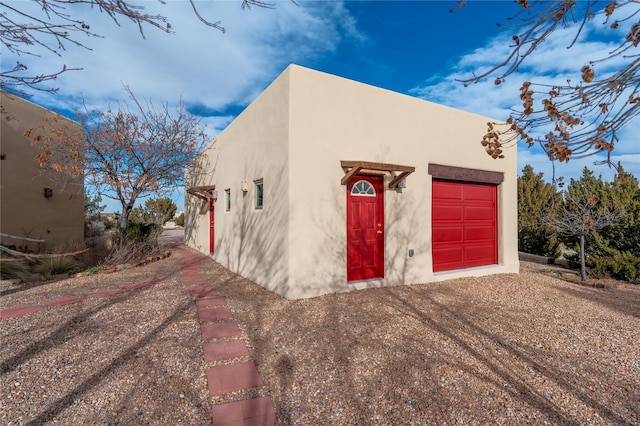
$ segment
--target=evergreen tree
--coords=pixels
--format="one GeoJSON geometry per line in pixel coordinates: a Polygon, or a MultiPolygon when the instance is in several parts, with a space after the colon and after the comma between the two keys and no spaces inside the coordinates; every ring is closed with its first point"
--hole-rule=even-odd
{"type": "Polygon", "coordinates": [[[608,183],[603,181],[601,177],[596,178],[591,171],[585,168],[580,179],[572,180],[568,186],[564,209],[569,212],[574,211],[582,206],[588,205],[592,220],[607,214],[615,216],[616,220],[611,221],[605,226],[592,229],[583,235],[585,248],[576,247],[577,254],[568,258],[575,267],[584,253],[584,264],[591,274],[598,277],[608,276],[633,282],[640,282],[640,189],[637,178],[627,172],[620,166],[613,182],[608,183]]]}
{"type": "Polygon", "coordinates": [[[149,199],[145,202],[145,206],[146,210],[162,224],[173,218],[177,210],[176,204],[168,197],[156,199],[149,199]]]}
{"type": "Polygon", "coordinates": [[[86,216],[99,216],[102,211],[106,208],[106,205],[102,205],[102,198],[100,194],[96,194],[92,197],[90,193],[85,190],[84,203],[84,210],[86,216]]]}
{"type": "Polygon", "coordinates": [[[614,207],[625,212],[625,216],[619,221],[601,232],[602,236],[610,247],[619,251],[627,251],[637,256],[640,256],[640,188],[638,179],[632,175],[624,171],[622,165],[618,165],[618,173],[610,186],[612,201],[614,207]]]}
{"type": "Polygon", "coordinates": [[[561,254],[561,244],[553,228],[546,223],[555,217],[561,205],[561,196],[554,185],[544,182],[542,173],[536,174],[531,165],[526,165],[517,181],[518,199],[518,249],[523,252],[556,258],[561,254]]]}

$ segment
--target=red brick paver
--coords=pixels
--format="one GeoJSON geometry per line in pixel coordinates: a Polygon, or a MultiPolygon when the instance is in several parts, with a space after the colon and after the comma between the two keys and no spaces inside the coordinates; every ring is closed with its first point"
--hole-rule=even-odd
{"type": "Polygon", "coordinates": [[[31,305],[23,305],[25,306],[20,306],[0,311],[0,318],[9,318],[23,315],[42,310],[43,308],[39,306],[31,305]]]}
{"type": "Polygon", "coordinates": [[[214,309],[198,309],[198,318],[200,323],[217,321],[221,320],[232,319],[233,315],[230,309],[226,307],[221,307],[214,309]]]}
{"type": "Polygon", "coordinates": [[[249,352],[243,340],[233,340],[231,341],[225,341],[204,343],[203,348],[205,362],[223,361],[243,357],[249,357],[249,352]]]}
{"type": "Polygon", "coordinates": [[[240,337],[241,333],[239,328],[235,322],[223,322],[223,323],[201,324],[201,331],[203,340],[207,340],[223,338],[232,337],[240,337]]]}
{"type": "Polygon", "coordinates": [[[257,426],[275,426],[277,422],[272,402],[270,398],[267,396],[258,398],[227,403],[218,405],[213,407],[212,416],[212,426],[234,425],[257,426]]]}
{"type": "Polygon", "coordinates": [[[253,362],[243,362],[239,363],[219,366],[208,368],[206,372],[207,376],[209,391],[211,396],[223,395],[222,394],[255,387],[262,386],[263,383],[253,362]]]}
{"type": "Polygon", "coordinates": [[[10,308],[0,311],[0,318],[9,318],[24,315],[42,310],[45,307],[58,307],[81,302],[88,298],[96,298],[110,296],[122,293],[128,290],[134,290],[148,287],[154,285],[167,283],[169,280],[153,280],[140,283],[126,285],[119,289],[99,290],[88,294],[44,301],[40,302],[40,306],[36,305],[27,305],[10,308]]]}

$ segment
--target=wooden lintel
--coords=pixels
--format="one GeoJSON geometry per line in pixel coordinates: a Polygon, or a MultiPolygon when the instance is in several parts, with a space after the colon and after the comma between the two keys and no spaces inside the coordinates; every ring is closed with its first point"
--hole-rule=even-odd
{"type": "Polygon", "coordinates": [[[485,183],[497,185],[501,184],[504,180],[504,172],[499,172],[473,169],[435,164],[430,163],[428,166],[428,173],[437,179],[485,183]]]}
{"type": "Polygon", "coordinates": [[[399,183],[407,176],[411,173],[407,171],[405,171],[401,173],[392,180],[389,183],[389,188],[392,189],[396,188],[399,183]]]}
{"type": "Polygon", "coordinates": [[[345,174],[341,180],[341,185],[346,185],[351,178],[358,173],[359,173],[362,168],[363,167],[356,166],[354,167],[353,167],[345,174]]]}
{"type": "Polygon", "coordinates": [[[404,171],[411,172],[415,172],[415,167],[399,165],[395,164],[374,162],[360,161],[341,161],[341,167],[344,169],[355,167],[360,167],[364,169],[379,171],[385,171],[389,172],[394,171],[398,171],[402,172],[404,171]]]}
{"type": "Polygon", "coordinates": [[[346,185],[351,178],[363,170],[379,172],[386,172],[390,173],[395,172],[401,172],[398,176],[394,177],[390,183],[388,188],[395,188],[399,182],[407,176],[415,171],[415,167],[394,164],[362,161],[345,161],[341,161],[341,166],[346,173],[341,180],[341,185],[346,185]]]}
{"type": "Polygon", "coordinates": [[[187,188],[187,193],[190,193],[189,194],[205,200],[207,201],[212,197],[211,192],[211,191],[215,189],[215,185],[209,185],[207,186],[202,186],[192,187],[188,189],[187,188]]]}

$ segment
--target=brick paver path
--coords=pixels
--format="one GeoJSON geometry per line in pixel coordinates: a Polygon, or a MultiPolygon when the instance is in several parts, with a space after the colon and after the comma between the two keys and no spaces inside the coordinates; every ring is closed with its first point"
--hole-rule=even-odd
{"type": "MultiPolygon", "coordinates": [[[[203,343],[203,359],[208,365],[206,372],[210,396],[218,396],[237,391],[262,386],[263,382],[242,338],[240,329],[233,319],[233,314],[226,304],[225,299],[209,286],[202,275],[200,263],[206,257],[183,246],[176,249],[177,253],[183,258],[182,281],[194,300],[197,309],[203,343]]],[[[230,425],[259,426],[268,426],[277,424],[274,408],[271,399],[267,396],[215,405],[212,411],[212,426],[230,425]]],[[[37,305],[26,305],[0,310],[0,318],[7,318],[25,315],[35,312],[81,302],[87,298],[98,298],[114,296],[127,291],[132,291],[167,282],[167,280],[156,280],[126,285],[119,289],[101,290],[83,295],[44,301],[37,305]]]]}
{"type": "MultiPolygon", "coordinates": [[[[241,390],[262,386],[263,382],[253,361],[249,359],[250,356],[238,326],[233,320],[233,314],[227,306],[224,298],[208,286],[201,272],[200,265],[203,255],[184,248],[179,248],[178,252],[183,258],[182,280],[195,301],[202,333],[204,361],[211,365],[206,370],[209,392],[212,397],[241,390]],[[222,360],[225,364],[215,365],[222,360]]],[[[260,397],[251,399],[216,405],[212,411],[212,425],[246,425],[264,426],[277,424],[274,408],[270,397],[260,397]]]]}

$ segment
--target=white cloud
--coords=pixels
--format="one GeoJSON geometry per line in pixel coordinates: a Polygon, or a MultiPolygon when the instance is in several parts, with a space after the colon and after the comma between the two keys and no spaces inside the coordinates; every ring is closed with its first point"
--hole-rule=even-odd
{"type": "MultiPolygon", "coordinates": [[[[342,2],[294,3],[290,1],[279,1],[275,10],[253,7],[249,10],[241,10],[241,0],[216,2],[197,0],[200,15],[213,22],[220,20],[227,31],[223,33],[199,22],[187,1],[170,1],[165,4],[153,1],[140,2],[150,14],[161,14],[168,17],[175,35],[170,35],[151,27],[144,28],[146,39],[142,38],[136,25],[123,18],[119,18],[120,28],[106,15],[82,5],[70,5],[67,10],[76,18],[90,24],[91,30],[105,38],[80,38],[92,51],[70,45],[60,58],[48,54],[38,58],[20,58],[36,73],[52,72],[65,65],[84,69],[65,73],[53,83],[60,89],[56,95],[34,92],[34,101],[52,108],[77,109],[83,96],[89,106],[105,107],[107,103],[124,97],[123,84],[128,84],[137,96],[176,104],[181,97],[186,104],[198,104],[210,111],[219,111],[224,118],[204,120],[215,125],[214,134],[228,123],[227,107],[248,104],[290,63],[315,57],[334,50],[344,37],[365,40],[342,2]]],[[[12,62],[14,58],[3,51],[3,61],[12,62]]],[[[12,2],[22,8],[25,2],[12,2]]]]}
{"type": "MultiPolygon", "coordinates": [[[[122,84],[128,85],[138,97],[176,104],[181,98],[186,105],[196,106],[208,112],[203,120],[211,137],[227,126],[241,108],[251,102],[288,64],[319,58],[326,53],[335,51],[343,39],[349,38],[357,42],[366,42],[366,37],[358,30],[357,23],[341,1],[323,2],[277,1],[275,10],[253,7],[249,10],[241,10],[241,0],[221,1],[196,1],[200,14],[212,22],[220,21],[227,31],[223,33],[200,23],[186,0],[168,1],[164,4],[156,1],[138,1],[149,14],[161,14],[168,18],[176,34],[170,35],[151,27],[143,28],[146,39],[142,38],[136,25],[124,18],[119,18],[119,27],[107,15],[85,5],[69,4],[67,10],[73,17],[90,25],[92,32],[99,34],[104,38],[79,38],[90,50],[69,45],[59,58],[40,49],[41,57],[18,57],[3,50],[3,63],[9,64],[19,60],[37,74],[56,72],[64,65],[84,70],[63,73],[52,85],[59,89],[58,93],[32,92],[33,101],[51,109],[72,111],[81,108],[83,99],[90,108],[104,108],[126,97],[122,84]]],[[[17,8],[39,14],[34,2],[8,0],[17,8]]],[[[118,210],[118,204],[106,199],[109,211],[118,210]]],[[[182,197],[177,195],[179,204],[182,197]]]]}
{"type": "MultiPolygon", "coordinates": [[[[459,58],[447,76],[432,77],[410,91],[410,93],[422,98],[486,116],[498,120],[505,120],[513,109],[522,110],[519,97],[521,82],[528,81],[550,85],[566,82],[568,78],[573,81],[581,81],[580,68],[591,60],[606,56],[618,46],[617,42],[605,42],[588,37],[600,31],[601,22],[590,22],[586,27],[579,42],[569,49],[575,34],[572,30],[559,29],[529,57],[519,71],[506,78],[500,85],[496,86],[493,81],[499,73],[467,87],[460,82],[501,62],[508,55],[512,32],[505,32],[490,40],[487,45],[459,58]]],[[[612,156],[613,163],[621,161],[626,170],[640,177],[640,120],[636,118],[618,134],[620,140],[612,156]]],[[[605,166],[595,166],[594,162],[605,157],[588,157],[583,159],[573,158],[567,163],[556,163],[556,176],[564,175],[566,180],[579,177],[583,167],[587,166],[607,179],[611,179],[616,171],[605,166]]],[[[540,148],[527,149],[522,143],[518,148],[520,169],[530,163],[536,171],[541,171],[551,180],[552,165],[540,148]]],[[[610,72],[630,62],[629,58],[618,57],[596,66],[596,72],[610,72]]],[[[622,37],[627,32],[622,28],[617,34],[622,37]]]]}

